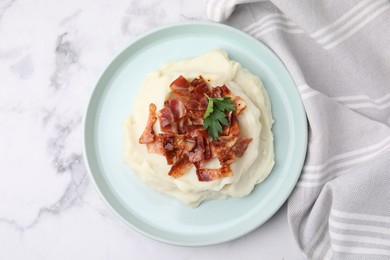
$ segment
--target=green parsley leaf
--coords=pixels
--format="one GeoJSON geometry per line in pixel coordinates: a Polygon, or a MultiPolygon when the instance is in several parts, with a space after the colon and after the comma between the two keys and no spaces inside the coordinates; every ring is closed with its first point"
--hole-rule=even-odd
{"type": "Polygon", "coordinates": [[[231,99],[227,97],[223,98],[211,98],[206,95],[208,99],[208,105],[206,111],[204,115],[204,128],[208,130],[209,135],[214,141],[217,140],[219,134],[222,133],[222,125],[227,126],[228,122],[226,115],[224,111],[234,111],[235,109],[234,105],[231,100],[231,99]]]}
{"type": "Polygon", "coordinates": [[[204,115],[204,119],[205,118],[209,117],[211,113],[212,113],[214,109],[213,110],[213,105],[214,103],[212,99],[211,101],[209,97],[208,99],[208,105],[206,111],[204,115]]]}
{"type": "Polygon", "coordinates": [[[222,100],[215,100],[214,103],[217,108],[222,111],[228,110],[229,111],[234,111],[235,109],[235,107],[230,98],[225,98],[222,100]]]}

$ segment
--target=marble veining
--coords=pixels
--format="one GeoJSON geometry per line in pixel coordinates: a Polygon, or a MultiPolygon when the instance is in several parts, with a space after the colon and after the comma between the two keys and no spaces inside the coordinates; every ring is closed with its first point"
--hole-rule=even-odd
{"type": "Polygon", "coordinates": [[[79,55],[78,51],[75,47],[71,40],[67,39],[71,36],[69,32],[65,32],[60,35],[57,38],[56,46],[55,51],[55,66],[54,71],[50,79],[50,86],[57,89],[67,84],[66,78],[68,70],[70,70],[72,66],[77,66],[78,61],[79,59],[79,55]]]}
{"type": "Polygon", "coordinates": [[[143,1],[129,0],[83,0],[52,1],[42,0],[33,1],[23,0],[0,0],[0,259],[197,259],[214,259],[218,256],[225,259],[233,259],[244,256],[248,259],[256,259],[257,252],[278,258],[290,254],[272,250],[271,244],[285,248],[285,252],[297,253],[296,246],[290,242],[291,237],[288,233],[284,208],[269,223],[241,239],[220,245],[201,249],[170,246],[149,239],[129,228],[110,211],[96,192],[87,173],[82,153],[82,118],[88,97],[98,76],[113,56],[136,37],[158,26],[186,20],[206,20],[206,13],[203,1],[177,0],[162,1],[154,0],[143,1]],[[281,237],[268,235],[278,232],[288,234],[281,237]]]}
{"type": "Polygon", "coordinates": [[[138,35],[141,33],[145,32],[148,28],[152,28],[157,26],[168,17],[162,6],[164,3],[161,1],[155,0],[157,1],[135,1],[131,2],[126,11],[123,17],[121,24],[121,29],[122,33],[132,35],[138,35]],[[156,11],[151,16],[150,13],[151,8],[156,11]],[[135,23],[138,26],[134,26],[135,23]]]}

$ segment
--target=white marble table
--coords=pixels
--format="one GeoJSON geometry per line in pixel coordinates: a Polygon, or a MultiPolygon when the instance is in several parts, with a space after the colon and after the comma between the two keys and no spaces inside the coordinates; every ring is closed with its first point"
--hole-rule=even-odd
{"type": "Polygon", "coordinates": [[[43,0],[30,1],[24,0],[0,0],[0,259],[197,259],[303,259],[288,229],[285,206],[268,222],[250,234],[235,241],[215,246],[200,248],[187,248],[168,245],[151,240],[130,229],[112,214],[97,194],[87,174],[82,157],[81,121],[88,95],[97,77],[109,60],[135,37],[156,26],[184,20],[206,20],[203,1],[177,0],[160,1],[114,0],[59,0],[55,1],[43,0]]]}

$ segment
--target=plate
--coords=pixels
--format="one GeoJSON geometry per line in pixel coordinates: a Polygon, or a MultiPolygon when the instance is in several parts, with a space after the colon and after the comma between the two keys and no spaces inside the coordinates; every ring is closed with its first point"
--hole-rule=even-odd
{"type": "Polygon", "coordinates": [[[108,66],[99,79],[91,95],[84,119],[84,150],[87,167],[99,193],[115,214],[130,226],[148,237],[171,244],[186,246],[200,246],[216,244],[235,239],[257,228],[273,215],[284,203],[293,189],[301,172],[306,152],[307,140],[307,131],[306,118],[299,94],[286,68],[273,52],[257,40],[236,29],[224,25],[205,22],[187,22],[160,28],[144,35],[124,49],[108,66]],[[125,164],[122,159],[124,140],[123,123],[132,111],[132,102],[139,86],[149,72],[158,70],[164,62],[193,57],[217,48],[225,50],[231,59],[237,61],[254,74],[261,78],[270,96],[273,116],[275,121],[273,127],[275,151],[275,166],[266,181],[256,187],[250,195],[242,198],[232,198],[205,202],[195,209],[189,207],[174,198],[156,192],[140,181],[125,164]]]}

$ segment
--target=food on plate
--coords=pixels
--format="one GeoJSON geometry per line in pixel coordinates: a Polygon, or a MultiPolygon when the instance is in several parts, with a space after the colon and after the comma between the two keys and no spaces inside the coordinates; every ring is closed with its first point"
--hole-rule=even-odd
{"type": "Polygon", "coordinates": [[[167,165],[172,165],[168,175],[177,178],[181,177],[192,167],[196,167],[196,174],[199,181],[211,181],[232,175],[230,165],[236,161],[236,157],[242,157],[252,139],[241,136],[237,117],[246,107],[245,101],[241,97],[233,95],[226,85],[210,88],[205,80],[200,76],[189,81],[181,75],[170,84],[171,94],[164,102],[164,107],[156,113],[156,105],[152,103],[149,106],[149,114],[145,129],[139,139],[139,144],[146,144],[148,152],[159,154],[166,157],[167,165]],[[207,168],[207,164],[215,158],[219,160],[220,168],[207,168]],[[154,132],[154,125],[158,120],[160,133],[154,132]]]}
{"type": "Polygon", "coordinates": [[[252,74],[238,63],[229,59],[225,51],[215,50],[194,58],[166,63],[159,71],[150,73],[141,86],[138,94],[135,99],[132,115],[125,121],[125,143],[124,160],[131,167],[141,180],[156,190],[175,197],[187,204],[195,207],[205,200],[247,196],[252,191],[255,185],[263,181],[270,173],[274,164],[273,136],[271,129],[273,122],[269,98],[259,78],[252,74]]]}

